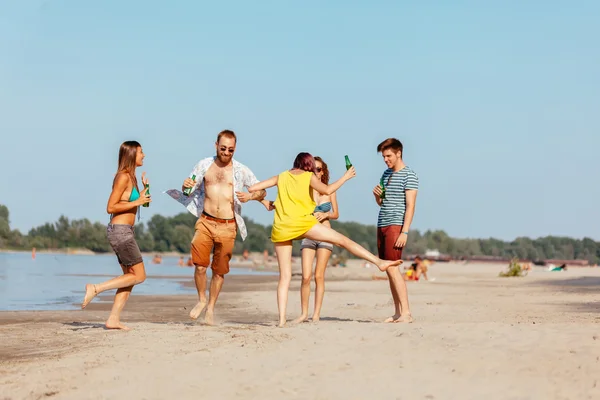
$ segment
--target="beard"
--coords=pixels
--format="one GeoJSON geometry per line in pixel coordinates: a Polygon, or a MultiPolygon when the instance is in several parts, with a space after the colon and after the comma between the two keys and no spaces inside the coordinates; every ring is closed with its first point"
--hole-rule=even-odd
{"type": "Polygon", "coordinates": [[[217,153],[217,157],[220,162],[226,164],[230,162],[233,156],[233,155],[228,156],[224,156],[219,153],[217,153]]]}

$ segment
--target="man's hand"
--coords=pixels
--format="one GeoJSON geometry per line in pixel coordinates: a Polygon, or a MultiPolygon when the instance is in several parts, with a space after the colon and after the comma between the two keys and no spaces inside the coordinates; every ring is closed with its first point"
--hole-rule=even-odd
{"type": "Polygon", "coordinates": [[[404,233],[400,233],[400,234],[396,241],[394,245],[394,249],[398,249],[402,248],[406,245],[407,241],[407,234],[404,233]]]}
{"type": "Polygon", "coordinates": [[[378,199],[382,193],[382,190],[380,185],[376,185],[373,190],[373,193],[378,199]]]}
{"type": "Polygon", "coordinates": [[[244,192],[236,192],[236,194],[238,198],[241,203],[245,203],[251,200],[252,200],[252,194],[244,192]]]}
{"type": "Polygon", "coordinates": [[[327,219],[328,219],[328,213],[318,212],[317,212],[313,214],[318,221],[321,222],[327,219]]]}

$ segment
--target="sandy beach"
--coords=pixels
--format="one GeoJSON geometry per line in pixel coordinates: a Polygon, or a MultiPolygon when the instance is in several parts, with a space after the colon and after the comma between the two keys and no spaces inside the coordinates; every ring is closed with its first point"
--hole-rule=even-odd
{"type": "MultiPolygon", "coordinates": [[[[218,304],[215,327],[189,320],[188,313],[196,301],[196,296],[135,296],[135,290],[123,314],[123,321],[134,329],[130,332],[108,331],[102,327],[110,308],[111,296],[100,296],[83,311],[0,312],[0,399],[252,399],[600,399],[600,294],[600,269],[575,269],[552,273],[536,269],[524,278],[497,278],[504,265],[467,265],[439,263],[429,269],[434,282],[408,282],[411,305],[416,321],[412,324],[385,324],[380,322],[392,313],[388,282],[371,278],[381,275],[371,268],[329,268],[322,322],[275,328],[277,318],[276,295],[277,276],[228,276],[218,304]]],[[[299,276],[294,276],[287,313],[290,321],[299,314],[299,276]]]]}

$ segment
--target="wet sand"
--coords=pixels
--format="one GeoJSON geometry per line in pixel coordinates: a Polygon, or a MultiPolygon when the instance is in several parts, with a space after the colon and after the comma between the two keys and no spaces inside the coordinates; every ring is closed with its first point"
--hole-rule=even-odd
{"type": "MultiPolygon", "coordinates": [[[[276,328],[277,315],[276,294],[277,276],[228,276],[216,309],[216,327],[189,320],[188,313],[198,299],[192,295],[166,296],[135,296],[135,289],[121,319],[134,329],[130,332],[110,331],[102,328],[111,306],[112,295],[99,297],[83,311],[0,312],[0,399],[163,399],[167,398],[196,399],[367,399],[600,399],[600,269],[574,269],[553,273],[537,270],[524,278],[497,278],[497,274],[504,266],[434,264],[429,271],[435,282],[408,282],[411,305],[416,321],[412,324],[385,324],[380,322],[392,313],[388,282],[371,278],[382,275],[373,270],[345,268],[330,272],[321,322],[276,328]]],[[[299,315],[299,278],[293,280],[288,307],[289,321],[299,315]]]]}

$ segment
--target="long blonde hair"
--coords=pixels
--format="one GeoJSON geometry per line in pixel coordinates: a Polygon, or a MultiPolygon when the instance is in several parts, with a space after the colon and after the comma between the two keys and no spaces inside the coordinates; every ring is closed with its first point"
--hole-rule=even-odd
{"type": "MultiPolygon", "coordinates": [[[[137,151],[141,146],[139,142],[135,141],[126,141],[121,144],[119,151],[117,175],[120,173],[127,173],[130,177],[132,181],[134,186],[139,190],[138,184],[135,172],[137,165],[136,166],[137,151]]],[[[114,186],[114,179],[113,184],[114,186]]]]}

